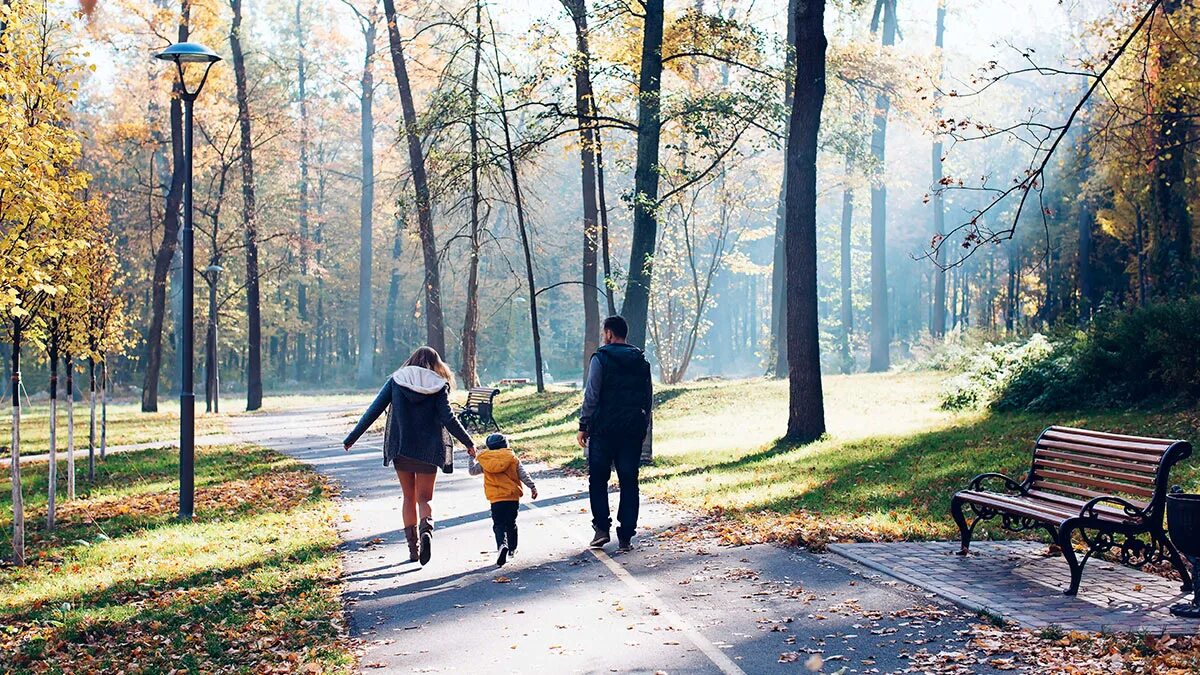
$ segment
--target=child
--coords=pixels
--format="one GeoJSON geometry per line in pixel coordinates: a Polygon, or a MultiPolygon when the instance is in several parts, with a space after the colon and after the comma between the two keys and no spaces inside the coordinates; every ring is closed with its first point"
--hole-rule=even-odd
{"type": "Polygon", "coordinates": [[[498,551],[497,566],[503,566],[509,556],[515,554],[518,541],[518,532],[516,522],[520,499],[523,493],[521,482],[530,488],[532,498],[536,499],[538,495],[536,486],[519,459],[509,447],[508,438],[497,432],[486,439],[486,449],[471,458],[469,470],[470,475],[484,474],[485,495],[491,504],[491,514],[498,551]]]}

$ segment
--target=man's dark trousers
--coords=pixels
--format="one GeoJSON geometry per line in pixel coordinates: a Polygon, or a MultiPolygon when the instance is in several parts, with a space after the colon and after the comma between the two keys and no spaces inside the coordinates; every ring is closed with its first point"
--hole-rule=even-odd
{"type": "Polygon", "coordinates": [[[496,538],[497,550],[506,542],[510,551],[516,551],[518,540],[518,531],[516,521],[519,508],[519,501],[503,501],[491,503],[491,513],[493,524],[493,530],[496,538]]]}
{"type": "Polygon", "coordinates": [[[611,526],[608,486],[612,470],[615,466],[620,492],[617,518],[619,523],[617,534],[619,539],[628,540],[635,534],[639,510],[638,474],[641,450],[644,434],[606,434],[589,438],[588,450],[589,492],[594,527],[603,532],[609,531],[611,526]]]}

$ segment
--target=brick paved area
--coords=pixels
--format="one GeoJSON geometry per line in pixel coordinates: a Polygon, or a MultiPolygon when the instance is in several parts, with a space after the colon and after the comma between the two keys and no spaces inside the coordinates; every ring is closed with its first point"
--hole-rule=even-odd
{"type": "Polygon", "coordinates": [[[1066,630],[1192,634],[1200,633],[1200,621],[1179,619],[1169,614],[1169,606],[1187,597],[1178,589],[1180,583],[1101,560],[1088,561],[1079,595],[1073,598],[1061,594],[1069,581],[1068,567],[1060,556],[1047,556],[1045,543],[1014,541],[972,543],[972,556],[957,556],[958,543],[940,542],[836,544],[829,547],[832,552],[887,575],[915,585],[973,611],[986,610],[1032,629],[1053,625],[1066,630]]]}

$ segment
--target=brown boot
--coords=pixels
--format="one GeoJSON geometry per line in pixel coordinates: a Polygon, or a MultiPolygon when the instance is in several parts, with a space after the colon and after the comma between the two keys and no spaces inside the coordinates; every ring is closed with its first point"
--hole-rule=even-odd
{"type": "Polygon", "coordinates": [[[419,540],[417,534],[417,529],[415,525],[413,526],[408,526],[404,528],[405,537],[407,542],[410,557],[408,562],[416,562],[419,558],[419,540]]]}
{"type": "Polygon", "coordinates": [[[434,528],[432,519],[425,518],[420,521],[420,538],[419,561],[422,566],[426,565],[429,561],[431,557],[432,543],[432,532],[434,528]]]}

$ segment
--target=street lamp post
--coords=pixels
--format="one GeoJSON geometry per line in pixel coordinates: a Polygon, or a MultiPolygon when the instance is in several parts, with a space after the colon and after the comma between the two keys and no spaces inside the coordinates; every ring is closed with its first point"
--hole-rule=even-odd
{"type": "Polygon", "coordinates": [[[191,520],[194,514],[195,404],[194,383],[194,279],[193,202],[193,105],[205,83],[210,69],[221,57],[209,48],[198,43],[182,42],[172,45],[154,56],[158,59],[173,62],[176,66],[184,109],[184,130],[185,174],[183,208],[184,221],[182,231],[182,312],[183,316],[181,341],[182,353],[182,366],[180,390],[180,493],[179,519],[191,520]],[[184,71],[197,67],[191,64],[204,64],[204,70],[199,82],[193,90],[188,89],[184,71]]]}

